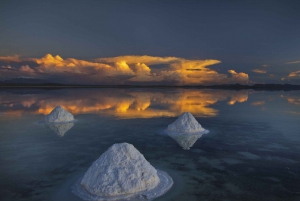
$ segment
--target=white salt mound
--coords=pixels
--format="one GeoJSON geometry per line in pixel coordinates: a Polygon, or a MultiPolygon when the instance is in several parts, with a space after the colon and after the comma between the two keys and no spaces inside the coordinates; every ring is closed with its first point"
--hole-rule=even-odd
{"type": "Polygon", "coordinates": [[[51,123],[49,124],[45,124],[51,131],[55,132],[58,136],[63,137],[67,131],[69,131],[74,125],[74,123],[54,123],[56,124],[51,123]]]}
{"type": "Polygon", "coordinates": [[[173,183],[171,177],[165,172],[155,169],[133,145],[126,143],[120,143],[112,146],[95,161],[87,171],[83,177],[76,182],[71,191],[85,200],[105,200],[132,199],[151,199],[160,196],[170,189],[173,183]]]}
{"type": "Polygon", "coordinates": [[[169,125],[168,124],[167,133],[181,133],[188,134],[203,133],[207,133],[208,131],[201,126],[191,113],[187,112],[185,112],[181,114],[175,122],[169,125]]]}
{"type": "Polygon", "coordinates": [[[44,121],[47,123],[58,123],[69,122],[74,121],[74,117],[70,112],[66,111],[63,107],[59,106],[58,106],[52,110],[51,113],[46,116],[45,115],[44,121]]]}

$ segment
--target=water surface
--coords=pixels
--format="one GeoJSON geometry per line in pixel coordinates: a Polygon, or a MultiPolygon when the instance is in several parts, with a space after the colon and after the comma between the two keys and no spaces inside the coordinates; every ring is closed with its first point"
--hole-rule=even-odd
{"type": "MultiPolygon", "coordinates": [[[[0,200],[51,200],[60,199],[55,195],[62,189],[68,190],[69,182],[83,172],[105,151],[114,143],[127,142],[133,144],[153,166],[168,172],[174,177],[175,184],[171,191],[157,200],[294,200],[300,200],[300,102],[300,96],[297,91],[261,92],[252,91],[176,89],[71,89],[49,90],[36,89],[32,90],[0,90],[0,200]],[[160,133],[178,116],[185,111],[191,112],[205,129],[211,130],[209,134],[204,135],[199,138],[175,139],[160,133]],[[57,105],[61,105],[76,116],[77,122],[58,126],[47,126],[37,123],[57,105]]],[[[77,198],[70,196],[70,201],[77,198]]]]}

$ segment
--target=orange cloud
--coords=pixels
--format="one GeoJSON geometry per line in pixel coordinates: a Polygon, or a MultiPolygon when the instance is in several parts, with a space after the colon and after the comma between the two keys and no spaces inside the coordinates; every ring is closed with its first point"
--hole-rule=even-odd
{"type": "Polygon", "coordinates": [[[259,74],[264,74],[268,72],[265,70],[257,69],[253,69],[252,71],[259,74]]]}
{"type": "Polygon", "coordinates": [[[218,73],[218,72],[209,68],[210,65],[214,65],[220,63],[221,61],[212,59],[204,60],[192,60],[176,57],[172,57],[138,56],[134,55],[113,57],[109,58],[100,58],[88,61],[72,58],[63,59],[59,54],[55,56],[48,54],[41,58],[35,58],[21,59],[17,56],[13,57],[5,57],[7,61],[29,61],[38,64],[33,68],[31,68],[27,65],[23,66],[18,70],[29,73],[39,72],[51,75],[55,75],[59,74],[68,78],[64,73],[71,73],[73,77],[68,80],[73,83],[75,78],[77,82],[92,83],[96,84],[102,82],[114,84],[121,84],[138,82],[147,83],[170,83],[180,85],[194,85],[225,84],[238,83],[243,84],[248,83],[249,79],[248,75],[245,73],[238,73],[233,70],[228,71],[230,75],[218,73]],[[156,65],[163,65],[163,68],[157,68],[156,65]]]}
{"type": "Polygon", "coordinates": [[[300,71],[296,71],[291,73],[287,76],[291,78],[294,77],[300,77],[300,71]]]}

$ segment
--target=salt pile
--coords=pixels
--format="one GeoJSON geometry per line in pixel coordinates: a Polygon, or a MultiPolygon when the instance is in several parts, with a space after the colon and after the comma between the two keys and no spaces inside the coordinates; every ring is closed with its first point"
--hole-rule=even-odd
{"type": "Polygon", "coordinates": [[[72,188],[72,192],[85,200],[109,200],[132,199],[153,199],[165,193],[171,188],[173,181],[171,177],[165,172],[155,169],[133,145],[126,143],[121,143],[119,144],[114,144],[93,163],[81,179],[78,180],[72,188]]]}
{"type": "Polygon", "coordinates": [[[185,112],[181,114],[175,122],[169,125],[168,126],[166,130],[167,133],[170,134],[201,134],[208,133],[209,131],[203,128],[197,121],[192,114],[188,112],[185,112]]]}
{"type": "Polygon", "coordinates": [[[51,123],[49,124],[45,124],[47,128],[48,128],[59,136],[62,137],[64,136],[66,132],[70,130],[74,125],[74,123],[51,123]]]}
{"type": "Polygon", "coordinates": [[[192,134],[188,135],[184,134],[169,134],[169,136],[173,139],[185,150],[189,150],[195,143],[200,137],[202,137],[203,134],[192,134]]]}
{"type": "Polygon", "coordinates": [[[44,121],[47,123],[57,123],[70,122],[74,121],[74,117],[70,112],[66,111],[63,107],[59,106],[58,106],[52,110],[51,113],[46,116],[45,115],[44,121]]]}

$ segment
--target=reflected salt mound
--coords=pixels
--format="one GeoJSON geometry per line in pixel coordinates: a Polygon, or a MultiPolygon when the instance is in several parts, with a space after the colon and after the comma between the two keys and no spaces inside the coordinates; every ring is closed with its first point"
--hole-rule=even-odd
{"type": "Polygon", "coordinates": [[[165,172],[155,169],[133,145],[126,143],[121,143],[119,144],[114,144],[93,163],[81,179],[80,179],[72,186],[72,192],[84,200],[126,200],[130,199],[139,200],[152,199],[162,195],[168,191],[173,186],[173,179],[165,172]]]}
{"type": "Polygon", "coordinates": [[[209,131],[203,128],[194,117],[191,113],[187,112],[185,112],[181,114],[175,122],[169,125],[165,131],[169,134],[205,134],[209,132],[209,131]]]}
{"type": "Polygon", "coordinates": [[[194,117],[191,113],[187,112],[183,112],[178,118],[175,122],[169,125],[165,131],[168,135],[172,138],[185,150],[189,150],[194,144],[203,134],[207,134],[209,131],[203,128],[194,117]]]}
{"type": "Polygon", "coordinates": [[[171,138],[175,140],[184,150],[189,150],[195,143],[198,139],[202,137],[203,134],[192,134],[188,135],[184,134],[168,134],[171,138]]]}
{"type": "Polygon", "coordinates": [[[51,113],[45,116],[44,121],[47,123],[62,123],[71,122],[75,120],[73,115],[69,112],[65,110],[62,106],[58,105],[51,111],[51,113]]]}
{"type": "Polygon", "coordinates": [[[68,123],[54,123],[56,124],[52,123],[46,124],[44,125],[59,136],[62,137],[63,137],[67,131],[69,131],[74,125],[74,123],[70,122],[68,123]]]}

